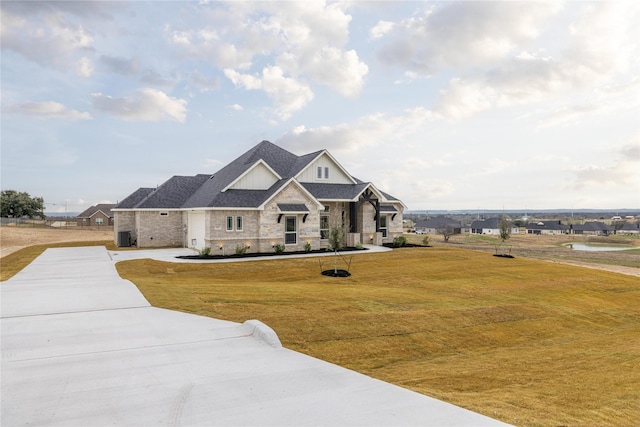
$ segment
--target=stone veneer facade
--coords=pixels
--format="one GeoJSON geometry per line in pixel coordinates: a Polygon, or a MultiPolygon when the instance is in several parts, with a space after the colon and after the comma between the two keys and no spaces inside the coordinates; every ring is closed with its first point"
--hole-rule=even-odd
{"type": "MultiPolygon", "coordinates": [[[[285,245],[285,251],[303,251],[307,242],[314,250],[328,247],[328,241],[320,239],[320,215],[329,215],[329,227],[342,225],[345,232],[345,245],[353,246],[359,243],[379,245],[389,242],[402,233],[402,215],[397,215],[393,221],[391,213],[380,213],[387,216],[388,228],[387,237],[382,237],[382,233],[375,231],[375,209],[369,202],[357,202],[357,219],[358,229],[356,233],[350,233],[349,202],[326,202],[327,211],[321,207],[298,186],[291,183],[272,200],[265,205],[263,210],[219,209],[205,210],[204,223],[204,247],[211,247],[211,253],[229,255],[235,253],[238,247],[246,247],[248,252],[273,252],[276,244],[284,245],[286,216],[295,216],[297,221],[297,243],[285,245]],[[309,210],[307,214],[281,212],[277,205],[283,203],[304,203],[309,210]],[[228,215],[234,218],[234,230],[228,231],[226,225],[228,215]],[[235,229],[236,217],[242,217],[243,226],[241,231],[235,229]]],[[[118,231],[130,231],[133,245],[141,248],[164,247],[188,247],[187,236],[188,210],[145,210],[143,211],[122,211],[115,215],[114,238],[117,243],[118,231]]],[[[402,207],[399,203],[394,205],[401,213],[402,207]]]]}

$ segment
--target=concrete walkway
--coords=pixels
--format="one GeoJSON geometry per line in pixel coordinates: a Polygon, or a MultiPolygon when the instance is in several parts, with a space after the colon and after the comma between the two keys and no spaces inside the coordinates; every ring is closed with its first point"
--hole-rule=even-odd
{"type": "MultiPolygon", "coordinates": [[[[281,347],[275,332],[261,322],[251,321],[241,324],[151,307],[133,284],[120,278],[114,268],[115,260],[129,257],[107,252],[103,247],[49,249],[13,278],[1,284],[2,310],[0,324],[2,341],[1,424],[8,427],[34,425],[94,426],[115,425],[144,426],[318,425],[353,426],[359,425],[480,426],[504,425],[492,419],[281,347]]],[[[152,251],[161,258],[168,253],[152,251]]]]}

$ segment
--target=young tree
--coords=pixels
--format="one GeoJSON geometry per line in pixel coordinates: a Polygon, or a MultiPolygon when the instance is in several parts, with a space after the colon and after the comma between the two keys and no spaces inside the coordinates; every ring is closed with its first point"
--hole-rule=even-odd
{"type": "Polygon", "coordinates": [[[507,220],[506,216],[502,215],[500,221],[500,237],[502,241],[502,245],[503,244],[510,238],[511,230],[510,222],[507,220]]]}
{"type": "Polygon", "coordinates": [[[25,217],[32,218],[38,217],[44,220],[44,201],[42,197],[31,197],[27,192],[18,192],[14,190],[3,190],[0,194],[0,216],[4,217],[21,218],[25,217]]]}
{"type": "Polygon", "coordinates": [[[443,236],[444,240],[444,242],[448,242],[449,238],[454,234],[454,228],[451,226],[445,226],[447,227],[442,227],[437,229],[437,232],[443,236]]]}
{"type": "Polygon", "coordinates": [[[344,231],[343,227],[339,226],[333,226],[330,230],[328,238],[329,244],[332,249],[333,249],[334,253],[334,274],[338,275],[337,274],[337,264],[338,250],[342,248],[343,244],[344,236],[344,231]]]}

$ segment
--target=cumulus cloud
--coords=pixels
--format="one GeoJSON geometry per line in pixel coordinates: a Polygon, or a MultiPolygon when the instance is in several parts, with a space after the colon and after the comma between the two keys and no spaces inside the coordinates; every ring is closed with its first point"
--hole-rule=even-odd
{"type": "Polygon", "coordinates": [[[360,60],[356,51],[345,49],[349,34],[348,28],[351,18],[339,3],[309,2],[259,3],[231,2],[224,8],[217,3],[215,9],[206,9],[210,24],[204,28],[168,29],[168,37],[171,44],[180,48],[180,52],[190,57],[208,61],[225,70],[225,76],[231,80],[237,88],[248,90],[262,90],[274,101],[276,114],[284,121],[313,97],[311,86],[316,83],[331,87],[342,95],[351,97],[359,94],[369,70],[367,65],[360,60]]]}
{"type": "Polygon", "coordinates": [[[303,152],[309,147],[323,147],[333,152],[356,153],[366,148],[385,144],[389,145],[395,142],[401,143],[408,134],[414,136],[424,126],[435,119],[434,115],[429,111],[422,108],[416,108],[397,115],[393,115],[381,113],[376,113],[361,117],[353,123],[343,123],[333,126],[323,126],[308,128],[303,125],[298,126],[278,139],[278,143],[294,151],[303,152]]]}
{"type": "Polygon", "coordinates": [[[378,24],[371,31],[379,37],[390,40],[378,51],[378,59],[391,66],[400,66],[427,75],[440,68],[486,66],[501,60],[516,49],[525,46],[536,38],[541,23],[560,9],[556,2],[455,2],[441,4],[437,6],[427,6],[423,15],[409,18],[399,22],[378,24]]]}
{"type": "Polygon", "coordinates": [[[35,2],[2,2],[1,24],[2,49],[13,51],[39,64],[66,70],[67,69],[75,70],[83,77],[87,76],[88,70],[86,63],[86,59],[82,59],[88,51],[92,51],[94,40],[90,32],[82,25],[73,22],[54,4],[35,2]]]}
{"type": "Polygon", "coordinates": [[[92,95],[94,108],[98,110],[128,121],[154,121],[173,120],[184,123],[186,119],[186,100],[171,97],[159,90],[148,88],[137,90],[133,97],[124,97],[118,98],[96,93],[92,95]]]}
{"type": "MultiPolygon", "coordinates": [[[[571,27],[572,41],[554,57],[532,52],[522,51],[495,67],[452,79],[442,92],[433,110],[446,118],[456,120],[464,118],[493,107],[501,107],[535,102],[545,98],[548,103],[550,98],[569,99],[568,94],[589,93],[604,95],[610,81],[626,70],[637,48],[631,27],[622,18],[627,11],[627,3],[598,3],[586,8],[584,12],[571,27]]],[[[583,107],[558,107],[559,113],[556,117],[560,122],[564,119],[577,117],[581,114],[591,114],[595,108],[590,101],[583,107]]],[[[605,102],[598,98],[599,103],[605,102]]]]}
{"type": "Polygon", "coordinates": [[[48,119],[52,118],[70,120],[87,120],[92,118],[88,112],[81,112],[76,110],[68,109],[63,105],[57,102],[50,101],[48,102],[27,102],[11,106],[3,109],[5,112],[22,114],[41,119],[48,119]]]}
{"type": "Polygon", "coordinates": [[[309,87],[301,82],[293,78],[285,76],[282,69],[276,66],[272,66],[263,68],[261,76],[242,74],[233,70],[225,70],[225,76],[231,80],[236,87],[251,90],[262,90],[274,101],[275,107],[274,111],[281,120],[288,120],[294,112],[299,110],[305,106],[313,98],[313,94],[309,87]]]}

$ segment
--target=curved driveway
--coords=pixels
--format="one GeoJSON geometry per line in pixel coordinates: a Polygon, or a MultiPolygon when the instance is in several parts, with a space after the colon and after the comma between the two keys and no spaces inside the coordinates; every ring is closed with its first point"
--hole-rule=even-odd
{"type": "MultiPolygon", "coordinates": [[[[116,261],[134,256],[125,251],[109,253],[102,247],[49,249],[17,275],[0,285],[2,304],[1,335],[2,341],[1,426],[47,425],[82,426],[126,425],[135,426],[293,425],[352,426],[360,425],[479,426],[503,425],[495,420],[281,347],[276,334],[264,324],[254,320],[241,324],[151,307],[134,285],[118,276],[114,266],[116,261]]],[[[154,257],[173,256],[169,251],[154,251],[154,257]]]]}

